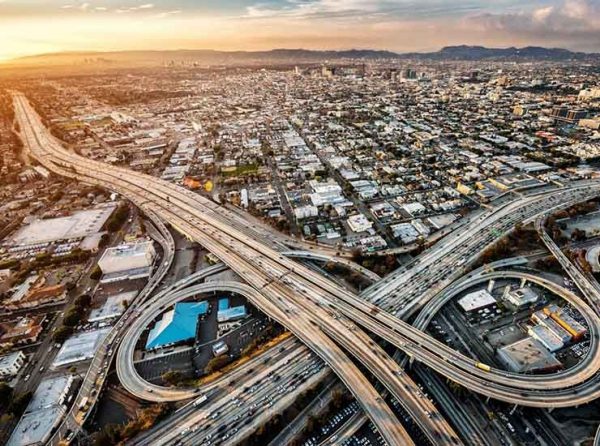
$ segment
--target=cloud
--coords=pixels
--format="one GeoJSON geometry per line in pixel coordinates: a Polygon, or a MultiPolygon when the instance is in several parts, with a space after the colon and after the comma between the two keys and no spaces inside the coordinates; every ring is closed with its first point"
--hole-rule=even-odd
{"type": "Polygon", "coordinates": [[[150,10],[155,8],[155,5],[152,3],[147,3],[139,5],[128,7],[121,7],[116,9],[115,11],[117,14],[121,14],[133,12],[150,10]]]}
{"type": "Polygon", "coordinates": [[[551,33],[570,34],[586,32],[593,33],[600,32],[600,7],[597,2],[585,0],[565,0],[562,4],[535,9],[531,11],[520,11],[508,13],[485,13],[468,17],[467,21],[489,30],[500,30],[520,32],[526,32],[532,34],[546,34],[551,33]]]}
{"type": "Polygon", "coordinates": [[[428,18],[446,16],[456,16],[470,12],[482,10],[482,2],[478,0],[464,0],[460,2],[450,2],[442,0],[305,0],[288,0],[278,4],[268,3],[256,3],[246,7],[244,18],[254,19],[275,18],[318,19],[354,19],[358,20],[371,19],[381,20],[391,18],[409,20],[416,18],[428,18]]]}
{"type": "Polygon", "coordinates": [[[160,19],[175,15],[179,14],[183,11],[181,10],[172,10],[170,11],[165,11],[157,14],[152,17],[160,19]]]}

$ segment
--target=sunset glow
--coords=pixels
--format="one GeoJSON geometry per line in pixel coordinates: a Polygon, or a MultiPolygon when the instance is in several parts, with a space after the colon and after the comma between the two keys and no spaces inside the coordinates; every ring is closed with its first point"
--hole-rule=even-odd
{"type": "Polygon", "coordinates": [[[509,0],[489,2],[474,0],[455,2],[439,0],[416,1],[412,0],[282,0],[170,1],[126,0],[82,1],[0,0],[0,60],[41,53],[65,51],[203,48],[227,50],[251,50],[278,47],[299,47],[320,49],[377,48],[398,51],[426,51],[453,44],[480,44],[489,46],[530,45],[555,46],[584,51],[591,51],[600,47],[600,8],[594,0],[521,1],[509,0]]]}

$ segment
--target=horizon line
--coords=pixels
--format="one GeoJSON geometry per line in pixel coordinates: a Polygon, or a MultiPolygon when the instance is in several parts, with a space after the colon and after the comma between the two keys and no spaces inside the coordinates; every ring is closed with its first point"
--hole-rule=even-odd
{"type": "Polygon", "coordinates": [[[516,46],[487,46],[479,44],[459,44],[442,46],[435,50],[401,51],[371,47],[365,48],[355,47],[351,47],[343,49],[328,49],[304,47],[287,48],[283,47],[276,48],[251,50],[237,49],[228,49],[220,50],[212,48],[188,48],[166,49],[134,49],[78,50],[69,50],[38,53],[20,56],[7,59],[0,59],[0,64],[7,64],[32,58],[66,55],[91,54],[130,53],[188,52],[199,51],[209,51],[219,53],[257,53],[281,51],[301,51],[324,52],[334,52],[365,51],[386,52],[398,55],[415,54],[425,54],[438,52],[446,48],[466,47],[492,49],[498,50],[509,49],[541,48],[549,50],[564,50],[569,51],[575,54],[584,54],[591,55],[600,54],[599,52],[574,50],[564,47],[534,45],[516,46]]]}

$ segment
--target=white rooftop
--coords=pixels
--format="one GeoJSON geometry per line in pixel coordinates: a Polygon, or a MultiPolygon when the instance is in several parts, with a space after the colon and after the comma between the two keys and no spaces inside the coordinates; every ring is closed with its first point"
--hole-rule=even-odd
{"type": "Polygon", "coordinates": [[[496,303],[496,300],[487,290],[483,289],[482,290],[478,290],[468,294],[458,300],[458,303],[465,312],[476,310],[480,308],[486,307],[496,303]]]}
{"type": "Polygon", "coordinates": [[[18,230],[9,240],[7,244],[15,246],[26,245],[30,245],[55,242],[60,240],[81,238],[99,232],[106,221],[115,209],[115,205],[89,210],[79,211],[69,216],[50,219],[36,220],[32,222],[28,225],[18,230]]]}
{"type": "Polygon", "coordinates": [[[130,303],[136,296],[138,292],[134,290],[134,291],[125,292],[110,296],[106,300],[103,306],[99,308],[91,310],[88,320],[90,322],[94,322],[112,318],[120,315],[124,312],[125,308],[123,304],[126,300],[130,303]]]}
{"type": "Polygon", "coordinates": [[[77,334],[68,339],[63,345],[59,351],[52,365],[53,367],[57,367],[81,361],[92,358],[95,352],[102,342],[110,330],[110,328],[101,329],[77,334]]]}
{"type": "Polygon", "coordinates": [[[45,444],[49,438],[51,431],[60,421],[65,411],[64,401],[73,380],[72,375],[64,375],[43,380],[39,385],[34,394],[22,417],[15,428],[6,446],[24,446],[45,444]]]}

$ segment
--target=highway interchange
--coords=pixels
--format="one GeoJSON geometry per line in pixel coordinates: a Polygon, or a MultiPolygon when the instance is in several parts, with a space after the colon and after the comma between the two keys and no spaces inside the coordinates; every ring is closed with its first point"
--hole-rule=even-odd
{"type": "Polygon", "coordinates": [[[594,330],[592,337],[594,346],[584,364],[575,371],[570,370],[548,376],[524,376],[498,370],[485,371],[478,368],[476,362],[452,350],[400,319],[414,313],[460,276],[481,251],[518,222],[530,220],[556,206],[564,206],[599,194],[600,186],[593,182],[582,182],[560,190],[530,196],[499,209],[472,217],[463,230],[448,236],[417,259],[410,268],[404,268],[377,283],[363,294],[364,300],[331,282],[302,265],[287,259],[249,229],[240,216],[180,187],[135,172],[85,159],[65,150],[46,130],[23,96],[15,95],[16,110],[26,142],[33,156],[53,172],[114,190],[135,203],[145,211],[156,215],[211,251],[248,283],[243,294],[256,306],[288,328],[328,365],[352,392],[388,444],[413,444],[411,439],[373,386],[348,357],[346,350],[377,378],[400,403],[434,444],[456,444],[460,442],[456,434],[430,401],[419,396],[418,388],[391,357],[384,352],[363,330],[378,335],[420,362],[457,382],[481,393],[502,400],[531,406],[570,405],[590,401],[598,396],[598,386],[583,394],[569,390],[572,386],[584,383],[600,369],[600,353],[597,340],[598,315],[581,299],[576,303],[594,330]],[[374,303],[393,314],[380,310],[374,303]]]}

